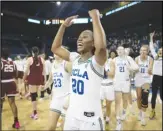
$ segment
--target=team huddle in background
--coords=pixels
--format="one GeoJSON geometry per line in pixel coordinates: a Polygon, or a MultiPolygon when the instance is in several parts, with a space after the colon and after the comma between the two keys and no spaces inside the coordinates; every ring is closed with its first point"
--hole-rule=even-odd
{"type": "Polygon", "coordinates": [[[74,16],[68,17],[60,27],[56,35],[52,44],[51,49],[54,55],[54,56],[45,61],[45,54],[40,55],[38,47],[33,47],[31,51],[31,57],[27,57],[22,61],[19,55],[15,61],[9,60],[9,52],[7,48],[2,48],[1,69],[1,108],[2,110],[5,94],[8,98],[9,102],[14,118],[13,128],[21,128],[18,117],[17,107],[15,103],[15,97],[17,93],[17,87],[19,92],[20,98],[22,98],[24,88],[25,90],[25,97],[31,99],[32,105],[32,113],[30,117],[35,120],[39,118],[37,110],[37,98],[40,93],[40,100],[46,97],[43,95],[46,93],[51,97],[48,126],[48,130],[55,130],[60,116],[62,116],[63,120],[61,126],[63,130],[109,130],[112,102],[115,101],[116,126],[116,130],[122,130],[123,128],[122,121],[126,119],[126,113],[129,102],[132,106],[132,98],[131,89],[132,81],[134,78],[137,95],[137,106],[139,110],[138,119],[141,123],[142,127],[146,125],[145,116],[146,109],[148,108],[148,99],[150,88],[152,86],[152,101],[151,99],[152,109],[149,118],[152,119],[155,117],[155,111],[157,92],[160,88],[160,96],[162,101],[162,47],[156,52],[153,45],[154,32],[150,34],[150,41],[149,45],[142,45],[140,51],[140,55],[134,59],[130,55],[131,49],[123,45],[118,46],[117,50],[108,52],[106,45],[106,38],[104,30],[100,21],[100,14],[98,10],[95,9],[88,12],[92,20],[93,32],[90,30],[86,30],[81,33],[77,41],[77,52],[69,52],[67,48],[62,45],[62,42],[65,30],[72,25],[72,20],[79,16],[74,16]],[[103,111],[103,101],[106,100],[106,111],[103,111]],[[152,54],[152,58],[148,54],[150,50],[152,54]],[[123,109],[121,109],[121,100],[123,103],[123,109]]]}

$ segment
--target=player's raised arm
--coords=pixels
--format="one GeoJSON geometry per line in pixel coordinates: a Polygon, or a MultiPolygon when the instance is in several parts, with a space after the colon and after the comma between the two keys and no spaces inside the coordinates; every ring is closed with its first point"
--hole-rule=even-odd
{"type": "Polygon", "coordinates": [[[94,9],[94,10],[89,11],[89,14],[92,19],[93,29],[94,40],[95,52],[95,58],[98,64],[100,65],[104,65],[107,59],[106,46],[106,38],[105,33],[100,21],[100,14],[98,10],[94,9]]]}
{"type": "Polygon", "coordinates": [[[150,44],[149,45],[151,53],[154,59],[157,57],[157,54],[154,48],[153,41],[153,37],[155,33],[155,32],[151,33],[150,34],[150,44]]]}
{"type": "Polygon", "coordinates": [[[66,28],[72,25],[73,22],[71,21],[79,16],[76,16],[78,15],[74,16],[68,17],[65,21],[60,27],[56,35],[52,45],[51,50],[52,52],[60,57],[65,60],[69,61],[70,52],[66,49],[62,47],[63,36],[66,28]]]}

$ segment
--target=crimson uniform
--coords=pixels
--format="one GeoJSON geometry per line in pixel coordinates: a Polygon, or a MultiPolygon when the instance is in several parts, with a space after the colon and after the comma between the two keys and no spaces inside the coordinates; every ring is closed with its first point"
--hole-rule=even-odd
{"type": "Polygon", "coordinates": [[[43,85],[44,84],[43,69],[43,64],[41,58],[42,57],[38,57],[38,61],[37,61],[32,57],[33,62],[32,63],[30,66],[30,71],[28,77],[28,84],[31,85],[38,85],[36,86],[40,85],[43,85]]]}
{"type": "Polygon", "coordinates": [[[17,70],[16,65],[12,62],[14,61],[12,61],[1,59],[1,98],[4,98],[6,93],[7,96],[14,96],[18,93],[17,90],[16,84],[14,78],[18,77],[16,76],[17,74],[17,70]]]}

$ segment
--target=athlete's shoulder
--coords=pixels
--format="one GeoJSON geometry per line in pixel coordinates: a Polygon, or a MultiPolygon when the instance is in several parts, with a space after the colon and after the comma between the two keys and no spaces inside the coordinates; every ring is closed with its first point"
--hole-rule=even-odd
{"type": "Polygon", "coordinates": [[[70,52],[70,59],[69,57],[70,61],[73,61],[80,57],[80,56],[81,55],[76,52],[70,52]]]}

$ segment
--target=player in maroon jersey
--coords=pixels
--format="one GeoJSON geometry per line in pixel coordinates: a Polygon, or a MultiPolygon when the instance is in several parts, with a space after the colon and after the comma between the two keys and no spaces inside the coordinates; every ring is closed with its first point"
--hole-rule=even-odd
{"type": "Polygon", "coordinates": [[[14,118],[14,125],[13,123],[12,127],[17,129],[21,127],[20,126],[18,119],[18,114],[17,107],[15,103],[15,97],[18,92],[17,91],[17,87],[15,78],[17,77],[17,72],[16,65],[12,62],[14,61],[10,61],[8,60],[9,54],[9,52],[7,48],[2,48],[1,57],[1,109],[2,111],[3,103],[3,99],[5,96],[5,94],[8,98],[8,101],[12,111],[14,118]]]}
{"type": "Polygon", "coordinates": [[[38,120],[37,109],[37,96],[38,98],[37,93],[39,87],[43,87],[40,85],[44,85],[44,82],[46,82],[46,77],[44,63],[45,63],[43,59],[37,55],[39,55],[39,49],[37,47],[33,47],[32,50],[32,57],[29,57],[27,60],[27,65],[25,66],[26,68],[24,74],[23,80],[25,81],[27,76],[28,76],[28,80],[29,90],[31,95],[31,99],[33,107],[33,112],[31,116],[31,118],[36,120],[37,118],[38,120]],[[43,77],[44,74],[44,79],[43,77]]]}

